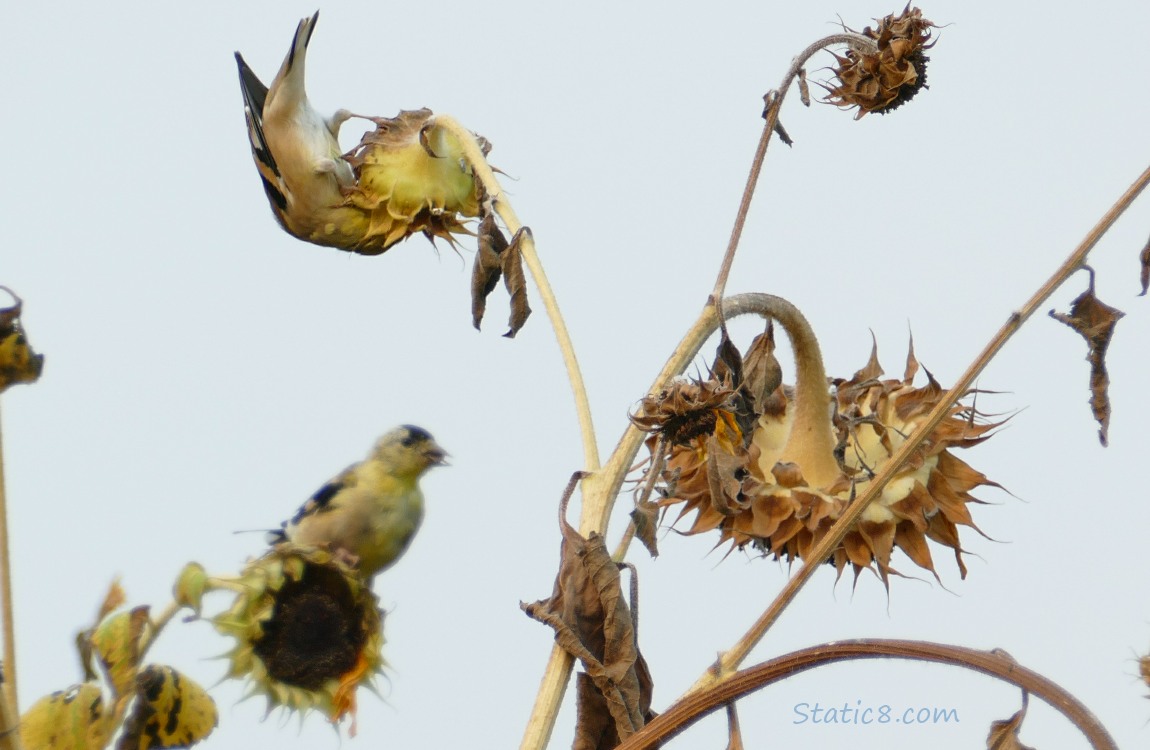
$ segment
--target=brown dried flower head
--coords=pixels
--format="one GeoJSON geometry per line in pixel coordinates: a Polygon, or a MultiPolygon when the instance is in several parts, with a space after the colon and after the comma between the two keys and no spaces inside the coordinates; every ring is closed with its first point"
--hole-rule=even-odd
{"type": "Polygon", "coordinates": [[[714,434],[721,424],[734,427],[731,399],[735,392],[715,380],[697,381],[683,379],[675,382],[658,394],[645,397],[641,402],[639,414],[631,416],[632,422],[645,431],[662,435],[668,445],[689,445],[697,438],[714,434]]]}
{"type": "Polygon", "coordinates": [[[229,654],[229,678],[246,678],[250,684],[249,695],[265,694],[269,710],[281,706],[291,710],[320,709],[335,723],[350,713],[354,735],[355,691],[382,670],[382,621],[375,597],[355,571],[324,549],[282,543],[246,566],[235,588],[240,592],[230,609],[212,618],[217,630],[237,640],[229,654]]]}
{"type": "Polygon", "coordinates": [[[890,15],[878,20],[878,29],[865,28],[860,34],[876,41],[877,51],[867,52],[855,48],[849,49],[842,56],[832,53],[836,59],[836,65],[830,69],[837,80],[837,85],[825,86],[829,93],[826,101],[842,108],[858,107],[856,120],[871,112],[885,114],[913,98],[919,90],[926,87],[926,67],[929,59],[924,52],[932,47],[930,30],[937,27],[932,22],[924,18],[918,8],[910,8],[909,3],[899,16],[890,15]]]}
{"type": "MultiPolygon", "coordinates": [[[[931,376],[923,388],[912,385],[919,366],[911,350],[903,379],[878,379],[882,372],[874,351],[868,364],[850,379],[833,381],[836,395],[829,427],[837,441],[833,454],[838,466],[837,476],[815,485],[803,475],[813,465],[795,450],[795,417],[802,388],[778,387],[754,406],[757,419],[748,443],[730,439],[730,420],[714,420],[715,431],[702,434],[703,420],[695,419],[696,429],[689,443],[666,441],[660,480],[663,506],[679,506],[679,517],[695,513],[686,535],[719,530],[719,545],[728,542],[739,548],[750,546],[781,560],[804,559],[858,493],[946,393],[931,376]]],[[[979,419],[972,408],[958,406],[925,442],[851,530],[831,559],[840,573],[850,564],[857,576],[865,567],[876,571],[885,582],[896,571],[890,559],[894,548],[901,549],[915,565],[935,572],[927,539],[953,550],[962,576],[966,574],[957,527],[976,527],[968,508],[971,489],[995,484],[952,454],[951,449],[969,447],[982,441],[996,425],[979,419]]],[[[642,420],[655,420],[653,408],[665,407],[670,399],[646,400],[642,420]]],[[[696,390],[718,389],[715,383],[693,384],[696,390]]]]}

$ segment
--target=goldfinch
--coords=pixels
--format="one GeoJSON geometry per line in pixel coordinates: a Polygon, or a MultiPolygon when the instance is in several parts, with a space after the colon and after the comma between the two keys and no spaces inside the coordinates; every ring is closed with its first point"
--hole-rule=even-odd
{"type": "MultiPolygon", "coordinates": [[[[476,177],[457,136],[441,126],[430,109],[402,111],[394,118],[366,117],[341,109],[326,119],[311,107],[305,91],[305,57],[318,17],[318,13],[299,22],[289,51],[270,87],[265,87],[237,51],[236,58],[252,154],[273,213],[284,230],[301,240],[366,255],[377,255],[416,233],[454,243],[457,236],[472,235],[463,222],[480,216],[486,192],[476,177]],[[375,124],[352,151],[342,155],[337,141],[341,124],[353,116],[375,124]]],[[[477,136],[484,155],[491,146],[487,141],[477,136]]]]}
{"type": "Polygon", "coordinates": [[[358,565],[361,574],[368,579],[394,564],[405,551],[420,525],[423,515],[423,496],[417,481],[429,468],[445,464],[447,454],[426,430],[412,425],[403,425],[383,434],[365,460],[350,466],[325,484],[308,499],[294,516],[277,530],[268,533],[268,541],[272,544],[288,541],[302,545],[327,546],[337,553],[341,552],[358,565]]]}
{"type": "Polygon", "coordinates": [[[270,87],[265,86],[246,63],[239,52],[235,53],[253,157],[274,215],[285,230],[292,235],[318,244],[345,247],[360,237],[364,220],[363,213],[345,205],[345,192],[355,185],[354,171],[339,149],[338,136],[341,124],[354,115],[342,108],[326,119],[311,107],[305,91],[305,66],[307,49],[319,15],[319,11],[299,22],[290,48],[270,87]]]}

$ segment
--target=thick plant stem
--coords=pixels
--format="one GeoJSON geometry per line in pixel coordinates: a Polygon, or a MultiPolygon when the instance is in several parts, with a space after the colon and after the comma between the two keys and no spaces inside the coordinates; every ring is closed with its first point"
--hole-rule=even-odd
{"type": "Polygon", "coordinates": [[[898,658],[952,665],[977,671],[1013,685],[1040,698],[1060,712],[1083,733],[1095,750],[1117,750],[1117,745],[1097,718],[1073,696],[1056,683],[1018,664],[1002,651],[985,651],[928,642],[892,640],[857,640],[835,642],[793,652],[734,674],[728,680],[705,691],[685,697],[618,746],[615,750],[647,750],[667,741],[707,714],[766,686],[808,670],[842,661],[862,659],[898,658]]]}
{"type": "Polygon", "coordinates": [[[822,563],[829,558],[871,502],[878,497],[887,484],[911,457],[921,444],[949,414],[952,406],[970,390],[978,376],[1018,330],[1074,272],[1081,269],[1090,251],[1109,228],[1150,182],[1150,169],[1148,167],[1102,218],[1057,270],[1018,311],[1013,313],[947,393],[868,484],[865,491],[853,502],[808,555],[802,567],[787,582],[771,604],[742,638],[713,665],[694,685],[689,692],[694,692],[725,678],[739,666],[822,563]]]}
{"type": "MultiPolygon", "coordinates": [[[[576,410],[581,432],[584,455],[584,470],[594,471],[600,468],[598,449],[595,437],[588,397],[573,345],[553,292],[536,251],[533,237],[529,229],[523,235],[520,247],[522,257],[534,281],[559,345],[575,400],[576,410]]],[[[475,136],[451,116],[435,115],[434,123],[456,137],[462,146],[465,158],[482,184],[494,209],[512,235],[523,228],[477,141],[475,136]]]]}
{"type": "Polygon", "coordinates": [[[19,716],[19,707],[16,680],[17,676],[15,646],[14,610],[10,561],[8,522],[4,469],[2,433],[0,428],[0,610],[3,618],[2,635],[4,643],[3,652],[3,700],[7,705],[9,715],[19,716]]]}
{"type": "MultiPolygon", "coordinates": [[[[579,531],[585,536],[592,531],[606,533],[607,522],[627,471],[632,465],[647,433],[630,424],[604,467],[582,481],[582,515],[579,531]]],[[[551,653],[521,746],[521,750],[541,750],[547,745],[574,663],[572,657],[556,645],[551,653]]],[[[705,342],[719,327],[720,318],[714,305],[708,304],[683,338],[654,381],[649,392],[655,393],[663,389],[672,378],[682,373],[698,353],[705,342]]],[[[809,326],[795,307],[781,298],[763,294],[742,294],[724,301],[722,306],[725,319],[753,313],[778,320],[789,336],[804,336],[801,332],[804,327],[809,331],[809,326]]]]}

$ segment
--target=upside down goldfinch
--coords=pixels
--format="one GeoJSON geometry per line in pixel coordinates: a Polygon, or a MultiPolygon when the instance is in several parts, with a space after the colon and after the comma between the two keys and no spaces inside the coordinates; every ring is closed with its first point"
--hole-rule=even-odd
{"type": "Polygon", "coordinates": [[[365,460],[350,466],[324,485],[307,500],[295,515],[279,529],[269,533],[268,541],[272,544],[287,541],[303,545],[328,546],[337,554],[341,552],[357,565],[366,580],[394,564],[407,548],[420,525],[423,515],[423,496],[417,481],[429,468],[445,464],[447,454],[426,430],[412,425],[403,425],[383,434],[365,460]]]}
{"type": "Polygon", "coordinates": [[[305,66],[307,50],[319,16],[319,12],[299,22],[290,49],[269,88],[265,86],[246,63],[239,52],[235,52],[252,153],[273,213],[283,228],[290,234],[317,244],[343,247],[360,236],[365,219],[359,211],[345,206],[345,192],[356,184],[352,167],[342,154],[338,141],[339,128],[352,114],[342,108],[326,119],[312,108],[305,91],[305,66]]]}

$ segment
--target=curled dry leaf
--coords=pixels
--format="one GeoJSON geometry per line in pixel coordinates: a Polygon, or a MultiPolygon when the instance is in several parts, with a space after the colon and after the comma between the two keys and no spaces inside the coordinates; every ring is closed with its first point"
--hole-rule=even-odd
{"type": "Polygon", "coordinates": [[[658,504],[645,500],[640,500],[630,514],[635,527],[635,535],[653,558],[658,556],[658,551],[656,534],[658,526],[658,520],[661,510],[658,504]]]}
{"type": "Polygon", "coordinates": [[[527,300],[525,275],[523,270],[520,246],[524,236],[530,234],[530,230],[525,227],[516,232],[509,244],[497,225],[493,215],[489,214],[480,222],[478,245],[472,276],[472,315],[474,328],[479,329],[486,309],[486,300],[502,276],[511,300],[509,322],[509,331],[504,335],[512,339],[523,326],[531,312],[527,300]]]}
{"type": "Polygon", "coordinates": [[[1140,296],[1146,295],[1150,284],[1150,238],[1140,253],[1140,277],[1141,289],[1140,296]]]}
{"type": "Polygon", "coordinates": [[[43,366],[43,355],[36,354],[31,347],[21,325],[22,300],[13,292],[5,287],[0,286],[5,291],[13,298],[14,303],[7,307],[0,307],[0,394],[14,384],[35,382],[40,376],[43,366]]]}
{"type": "Polygon", "coordinates": [[[1028,694],[1023,691],[1023,703],[1022,708],[1008,719],[992,722],[987,738],[987,750],[1034,750],[1029,746],[1023,744],[1018,736],[1027,710],[1028,694]]]}
{"type": "Polygon", "coordinates": [[[1105,362],[1105,358],[1117,321],[1124,316],[1123,312],[1100,301],[1095,294],[1092,274],[1089,288],[1072,302],[1069,314],[1050,311],[1050,316],[1072,328],[1086,339],[1089,349],[1087,358],[1091,366],[1090,378],[1091,406],[1094,417],[1100,426],[1099,433],[1100,442],[1104,446],[1108,444],[1108,429],[1111,410],[1108,394],[1109,378],[1105,362]]]}
{"type": "Polygon", "coordinates": [[[653,681],[638,647],[634,615],[623,595],[619,565],[613,561],[602,537],[593,532],[585,539],[565,520],[567,502],[582,474],[575,474],[561,502],[560,516],[562,540],[559,571],[551,598],[520,606],[529,616],[553,628],[559,645],[582,663],[585,672],[578,677],[578,723],[574,748],[578,750],[609,750],[644,726],[653,716],[650,709],[653,681]]]}

